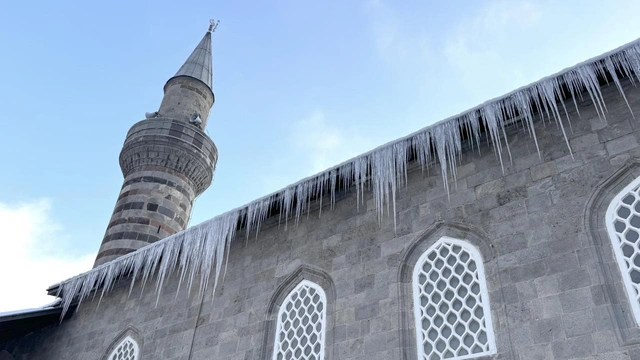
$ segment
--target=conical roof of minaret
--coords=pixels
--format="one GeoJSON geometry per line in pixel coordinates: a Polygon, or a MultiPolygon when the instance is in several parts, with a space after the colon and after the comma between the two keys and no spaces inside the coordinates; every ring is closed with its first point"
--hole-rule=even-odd
{"type": "Polygon", "coordinates": [[[167,81],[169,81],[174,78],[184,76],[191,77],[201,81],[205,84],[212,90],[212,66],[211,43],[211,31],[208,31],[194,50],[185,62],[174,76],[167,81]]]}

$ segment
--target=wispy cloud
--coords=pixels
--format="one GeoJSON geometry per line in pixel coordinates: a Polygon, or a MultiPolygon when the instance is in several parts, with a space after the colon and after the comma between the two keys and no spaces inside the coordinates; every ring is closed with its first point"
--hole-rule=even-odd
{"type": "Polygon", "coordinates": [[[539,3],[535,3],[525,0],[494,0],[488,2],[480,11],[478,15],[474,18],[476,24],[480,25],[484,29],[496,32],[502,32],[505,27],[511,27],[526,28],[535,25],[540,21],[542,13],[542,9],[539,3]]]}
{"type": "Polygon", "coordinates": [[[45,291],[47,287],[91,268],[95,254],[88,254],[76,257],[72,257],[65,254],[63,249],[67,239],[60,224],[50,217],[51,203],[48,199],[13,205],[0,203],[0,275],[0,289],[11,289],[4,296],[0,296],[0,311],[5,311],[29,308],[41,306],[55,299],[47,295],[45,291]]]}
{"type": "Polygon", "coordinates": [[[505,49],[518,42],[530,29],[538,24],[543,14],[542,5],[525,0],[493,0],[488,2],[470,18],[463,18],[458,25],[453,28],[444,45],[444,53],[448,62],[454,69],[462,82],[468,89],[479,93],[486,99],[488,91],[492,97],[523,83],[524,78],[523,70],[518,68],[505,53],[505,49]]]}
{"type": "Polygon", "coordinates": [[[308,159],[308,170],[314,173],[317,173],[357,155],[367,150],[370,146],[369,141],[357,135],[356,129],[348,129],[337,124],[328,122],[323,111],[316,110],[308,117],[298,122],[294,125],[291,137],[292,142],[297,149],[308,159]]]}
{"type": "Polygon", "coordinates": [[[394,11],[394,9],[381,0],[372,0],[366,3],[367,10],[370,12],[371,18],[372,36],[379,55],[391,65],[402,66],[407,62],[421,62],[427,60],[430,54],[429,38],[426,32],[403,21],[394,11]]]}

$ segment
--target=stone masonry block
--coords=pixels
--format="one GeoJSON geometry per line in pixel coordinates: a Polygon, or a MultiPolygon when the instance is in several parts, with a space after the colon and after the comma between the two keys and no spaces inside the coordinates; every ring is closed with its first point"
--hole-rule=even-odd
{"type": "Polygon", "coordinates": [[[571,338],[592,333],[594,329],[594,320],[591,308],[567,314],[562,317],[565,331],[567,338],[571,338]]]}
{"type": "Polygon", "coordinates": [[[355,320],[364,320],[369,319],[378,315],[379,313],[379,303],[376,302],[376,303],[359,306],[355,308],[355,320]]]}
{"type": "Polygon", "coordinates": [[[562,319],[559,317],[555,317],[551,318],[541,319],[532,322],[530,325],[532,339],[535,344],[548,343],[556,341],[560,341],[565,339],[565,335],[562,324],[562,319]]]}
{"type": "Polygon", "coordinates": [[[597,134],[593,133],[591,133],[571,139],[570,143],[572,150],[577,152],[598,144],[600,143],[600,141],[597,134]]]}
{"type": "Polygon", "coordinates": [[[563,292],[559,295],[562,306],[562,309],[565,314],[571,313],[576,311],[588,309],[594,306],[593,300],[591,295],[591,291],[589,287],[585,287],[577,289],[563,292]]]}
{"type": "Polygon", "coordinates": [[[591,285],[591,280],[586,269],[580,268],[564,272],[559,275],[560,291],[564,292],[575,289],[585,287],[591,285]]]}
{"type": "Polygon", "coordinates": [[[525,201],[527,212],[530,214],[539,211],[544,211],[548,209],[551,205],[551,200],[548,194],[544,193],[529,198],[525,201]]]}
{"type": "Polygon", "coordinates": [[[534,313],[534,318],[547,318],[559,316],[564,313],[560,297],[557,295],[553,295],[551,296],[543,297],[532,300],[532,306],[534,313]]]}
{"type": "Polygon", "coordinates": [[[613,156],[621,153],[638,147],[637,138],[633,135],[630,134],[625,136],[615,139],[606,142],[606,148],[610,156],[613,156]]]}
{"type": "Polygon", "coordinates": [[[552,345],[552,350],[553,354],[556,359],[568,359],[588,356],[595,354],[595,347],[591,335],[583,335],[583,336],[572,338],[567,340],[554,342],[552,345]]]}

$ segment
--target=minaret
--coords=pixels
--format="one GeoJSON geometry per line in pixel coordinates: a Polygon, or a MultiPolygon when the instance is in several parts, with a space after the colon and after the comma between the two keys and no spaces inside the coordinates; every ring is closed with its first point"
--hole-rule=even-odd
{"type": "Polygon", "coordinates": [[[210,110],[214,102],[212,84],[211,36],[217,25],[214,21],[198,45],[175,75],[168,80],[164,87],[164,95],[158,112],[146,114],[148,118],[137,123],[129,130],[119,157],[120,166],[124,176],[124,182],[96,259],[94,267],[126,254],[185,229],[189,219],[194,199],[208,188],[211,183],[218,155],[215,145],[204,131],[210,110]]]}

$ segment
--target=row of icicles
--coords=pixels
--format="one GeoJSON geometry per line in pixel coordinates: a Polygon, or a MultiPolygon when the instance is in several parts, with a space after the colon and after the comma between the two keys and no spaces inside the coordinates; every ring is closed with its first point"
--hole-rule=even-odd
{"type": "Polygon", "coordinates": [[[462,139],[466,137],[479,148],[483,127],[502,165],[503,157],[502,149],[507,148],[509,161],[511,157],[505,130],[508,121],[519,123],[532,137],[540,154],[534,126],[534,109],[544,118],[554,121],[562,131],[567,145],[569,144],[565,126],[570,123],[563,99],[571,98],[579,116],[577,101],[587,95],[593,103],[600,118],[605,119],[606,108],[599,84],[599,78],[612,79],[628,106],[618,75],[629,78],[634,85],[640,73],[640,42],[637,40],[618,49],[568,69],[481,105],[466,112],[422,129],[408,136],[384,145],[316,175],[302,180],[281,190],[116,259],[58,284],[57,295],[62,297],[63,317],[73,302],[80,303],[94,291],[102,296],[111,290],[120,277],[131,277],[131,290],[137,280],[143,283],[156,274],[156,291],[159,297],[166,277],[177,270],[179,274],[179,288],[184,282],[189,289],[199,277],[198,287],[201,294],[206,290],[210,275],[214,277],[214,290],[221,276],[225,252],[234,238],[240,220],[245,225],[247,235],[258,230],[274,206],[280,209],[280,217],[286,223],[290,218],[297,223],[302,214],[309,211],[311,202],[316,198],[322,210],[322,200],[326,195],[333,209],[339,185],[346,190],[354,186],[359,205],[365,190],[372,191],[378,216],[381,220],[386,208],[396,222],[395,199],[397,190],[406,180],[407,164],[411,155],[425,170],[439,162],[445,187],[449,192],[449,179],[456,179],[456,161],[462,153],[462,139]]]}

